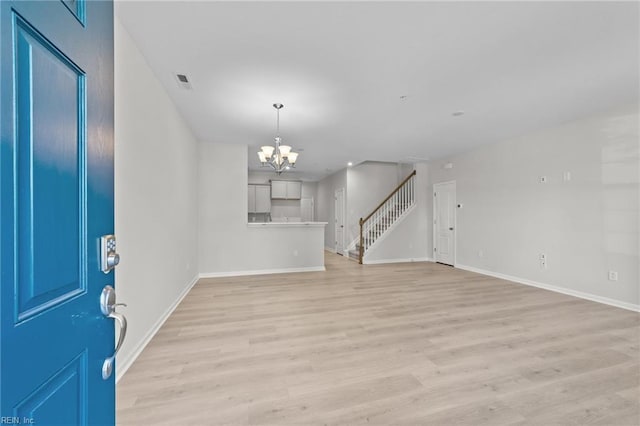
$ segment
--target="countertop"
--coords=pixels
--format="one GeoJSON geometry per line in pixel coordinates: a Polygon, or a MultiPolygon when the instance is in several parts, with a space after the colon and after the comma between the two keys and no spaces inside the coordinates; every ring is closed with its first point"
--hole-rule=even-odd
{"type": "Polygon", "coordinates": [[[248,227],[254,228],[273,227],[294,227],[298,228],[313,227],[322,227],[326,226],[329,222],[248,222],[248,227]]]}

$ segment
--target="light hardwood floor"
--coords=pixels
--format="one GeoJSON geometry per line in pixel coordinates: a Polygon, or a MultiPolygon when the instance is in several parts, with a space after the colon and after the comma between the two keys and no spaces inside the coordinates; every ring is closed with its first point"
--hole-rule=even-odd
{"type": "Polygon", "coordinates": [[[416,263],[362,266],[336,255],[326,254],[326,272],[241,277],[200,280],[175,311],[117,386],[117,423],[123,425],[320,424],[324,425],[385,424],[414,425],[640,425],[640,314],[431,263],[416,263]]]}

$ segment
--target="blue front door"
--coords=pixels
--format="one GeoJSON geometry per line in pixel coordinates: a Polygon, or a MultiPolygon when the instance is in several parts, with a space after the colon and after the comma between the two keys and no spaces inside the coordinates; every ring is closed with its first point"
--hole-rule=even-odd
{"type": "Polygon", "coordinates": [[[113,232],[113,4],[108,1],[62,0],[52,1],[2,1],[0,5],[0,198],[1,205],[0,252],[1,289],[0,294],[0,422],[43,425],[114,424],[114,378],[102,379],[103,360],[112,355],[114,347],[114,324],[101,311],[99,304],[102,288],[114,281],[113,272],[103,273],[100,268],[99,237],[113,232]]]}

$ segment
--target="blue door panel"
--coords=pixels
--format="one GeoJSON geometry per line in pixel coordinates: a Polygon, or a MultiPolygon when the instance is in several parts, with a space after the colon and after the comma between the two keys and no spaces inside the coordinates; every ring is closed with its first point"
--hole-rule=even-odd
{"type": "Polygon", "coordinates": [[[115,377],[103,380],[101,375],[102,363],[114,351],[114,325],[100,312],[99,299],[103,287],[115,282],[114,271],[104,275],[99,268],[99,237],[113,232],[113,7],[112,1],[44,1],[0,0],[0,386],[0,417],[27,417],[39,425],[67,424],[113,425],[115,421],[115,377]]]}
{"type": "Polygon", "coordinates": [[[18,292],[18,320],[23,320],[73,297],[86,289],[83,271],[85,239],[84,189],[85,183],[84,162],[84,74],[49,43],[41,37],[19,17],[15,17],[15,78],[17,113],[17,166],[14,190],[18,193],[17,220],[17,258],[19,262],[17,286],[18,292]],[[52,253],[65,253],[66,261],[62,262],[52,253]]]}
{"type": "Polygon", "coordinates": [[[87,359],[86,352],[83,352],[71,362],[51,377],[36,390],[17,405],[14,410],[13,417],[32,419],[54,419],[59,425],[75,425],[86,424],[87,417],[86,408],[87,389],[86,367],[87,359]],[[65,408],[64,413],[58,413],[60,406],[65,408]],[[80,394],[85,398],[76,398],[80,394]]]}
{"type": "Polygon", "coordinates": [[[78,21],[84,25],[85,23],[85,0],[61,0],[78,21]]]}

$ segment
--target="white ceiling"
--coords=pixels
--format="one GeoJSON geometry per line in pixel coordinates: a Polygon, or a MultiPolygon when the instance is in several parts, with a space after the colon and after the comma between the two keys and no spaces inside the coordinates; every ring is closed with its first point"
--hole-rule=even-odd
{"type": "Polygon", "coordinates": [[[255,152],[261,144],[272,144],[275,131],[274,101],[286,104],[281,113],[281,132],[284,142],[302,150],[296,171],[313,180],[346,166],[347,161],[434,159],[602,111],[623,104],[638,103],[639,55],[639,4],[635,2],[267,2],[151,2],[118,2],[116,12],[199,140],[249,145],[250,168],[260,168],[255,152]],[[174,73],[184,73],[191,79],[192,91],[179,88],[174,73]],[[457,110],[465,110],[463,117],[451,116],[457,110]]]}

